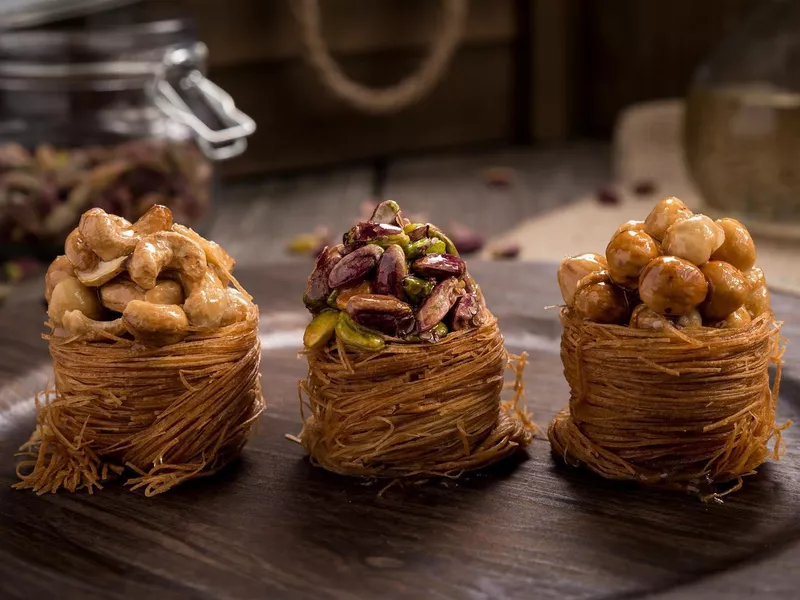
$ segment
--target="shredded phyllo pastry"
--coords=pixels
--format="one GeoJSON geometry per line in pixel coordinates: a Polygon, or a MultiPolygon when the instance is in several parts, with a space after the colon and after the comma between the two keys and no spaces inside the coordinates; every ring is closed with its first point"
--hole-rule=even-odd
{"type": "Polygon", "coordinates": [[[339,474],[368,477],[450,477],[489,465],[530,444],[535,427],[523,405],[524,386],[521,380],[526,357],[509,356],[495,318],[487,309],[479,286],[471,277],[451,240],[433,224],[409,224],[394,201],[381,202],[370,221],[358,224],[345,235],[343,244],[323,250],[308,281],[304,301],[313,317],[303,337],[309,376],[298,384],[305,426],[296,440],[306,448],[313,463],[339,474]],[[504,387],[513,387],[512,397],[505,402],[500,399],[504,387]],[[506,382],[507,368],[514,372],[514,380],[506,382]]]}
{"type": "Polygon", "coordinates": [[[128,470],[135,475],[126,481],[134,489],[143,488],[148,496],[159,494],[188,479],[214,473],[230,461],[246,443],[253,424],[264,409],[259,377],[260,349],[257,308],[231,275],[233,261],[221,247],[174,223],[167,208],[156,206],[134,225],[95,208],[85,214],[80,225],[67,240],[66,255],[56,259],[47,274],[46,285],[50,333],[46,335],[53,361],[55,383],[37,397],[37,425],[29,441],[21,448],[17,488],[34,490],[38,493],[100,489],[103,482],[128,470]]]}
{"type": "Polygon", "coordinates": [[[775,421],[784,346],[771,307],[764,273],[755,264],[756,248],[746,228],[733,218],[713,220],[693,213],[677,198],[667,198],[659,202],[645,221],[629,221],[618,228],[604,255],[586,254],[564,259],[557,275],[563,296],[561,356],[570,392],[569,406],[556,416],[548,432],[554,453],[572,466],[583,465],[609,479],[636,481],[656,487],[688,491],[708,502],[740,489],[744,478],[770,457],[778,461],[785,449],[780,434],[791,422],[778,426],[775,421]],[[775,376],[771,386],[769,370],[774,364],[775,376]]]}

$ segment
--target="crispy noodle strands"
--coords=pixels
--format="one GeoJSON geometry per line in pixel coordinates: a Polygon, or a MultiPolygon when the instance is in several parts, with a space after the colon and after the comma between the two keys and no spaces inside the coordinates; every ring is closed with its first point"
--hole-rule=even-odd
{"type": "Polygon", "coordinates": [[[314,464],[343,475],[370,477],[455,477],[468,470],[481,468],[508,456],[531,442],[535,427],[523,405],[524,388],[522,381],[525,357],[508,355],[494,317],[481,328],[452,332],[436,344],[391,342],[379,353],[348,351],[337,345],[307,353],[309,369],[307,379],[299,382],[302,409],[303,393],[307,397],[311,414],[305,421],[299,440],[308,452],[314,464]],[[514,371],[513,396],[509,401],[501,402],[506,367],[514,371]]]}
{"type": "Polygon", "coordinates": [[[583,465],[609,479],[638,481],[648,485],[692,492],[708,502],[740,488],[743,476],[750,475],[768,458],[778,460],[784,451],[780,432],[791,424],[776,427],[775,416],[781,373],[782,340],[772,314],[762,315],[745,329],[705,329],[686,332],[680,337],[676,331],[659,332],[586,322],[562,312],[563,330],[561,349],[564,373],[571,390],[569,407],[558,413],[548,431],[554,453],[572,466],[583,465]],[[776,365],[775,382],[770,390],[769,365],[776,365]],[[730,483],[727,491],[719,492],[716,485],[730,483]]]}
{"type": "Polygon", "coordinates": [[[251,428],[265,407],[261,392],[259,371],[260,355],[257,308],[253,307],[247,320],[209,332],[195,332],[178,344],[146,349],[120,337],[110,343],[90,342],[48,335],[55,376],[55,389],[47,389],[37,399],[37,427],[20,452],[25,459],[16,466],[20,481],[14,487],[39,493],[101,489],[101,483],[129,468],[138,475],[126,481],[133,489],[144,488],[145,496],[157,495],[188,479],[215,473],[237,455],[248,439],[251,428]]]}

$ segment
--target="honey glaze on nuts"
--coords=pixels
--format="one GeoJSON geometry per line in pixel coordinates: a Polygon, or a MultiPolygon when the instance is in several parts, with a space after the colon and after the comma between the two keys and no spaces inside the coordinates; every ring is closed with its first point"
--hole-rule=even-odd
{"type": "Polygon", "coordinates": [[[322,251],[305,286],[304,302],[313,318],[305,330],[304,345],[309,352],[335,344],[353,351],[379,352],[390,342],[437,344],[452,332],[482,327],[490,320],[482,291],[468,272],[467,266],[450,237],[432,223],[409,223],[397,202],[389,200],[379,204],[369,220],[357,223],[344,234],[340,249],[322,251]]]}
{"type": "Polygon", "coordinates": [[[65,243],[65,254],[52,262],[46,277],[45,293],[50,321],[58,335],[65,334],[93,342],[109,342],[117,338],[132,339],[144,346],[164,346],[181,342],[193,331],[208,331],[246,320],[256,310],[249,297],[228,285],[234,262],[220,246],[203,238],[189,228],[173,223],[172,213],[164,206],[154,205],[135,224],[98,208],[91,209],[82,216],[79,227],[72,232],[65,243]]]}
{"type": "Polygon", "coordinates": [[[749,285],[740,270],[725,261],[713,260],[702,265],[700,269],[705,277],[709,287],[706,299],[700,306],[700,312],[705,319],[714,320],[723,319],[741,307],[746,300],[749,292],[749,285]]]}
{"type": "Polygon", "coordinates": [[[606,249],[606,256],[609,274],[613,282],[628,289],[637,289],[640,273],[652,260],[660,255],[658,246],[654,239],[642,230],[623,230],[615,235],[609,243],[606,249]]]}
{"type": "Polygon", "coordinates": [[[708,285],[703,274],[698,267],[685,260],[671,256],[662,256],[652,261],[642,272],[639,284],[639,293],[642,301],[659,314],[670,316],[683,315],[698,306],[705,299],[708,289],[708,285]]]}
{"type": "Polygon", "coordinates": [[[579,255],[565,258],[561,263],[559,267],[557,277],[562,296],[567,306],[571,308],[574,304],[574,298],[578,283],[583,278],[589,274],[608,269],[608,264],[606,258],[598,254],[589,253],[579,255]]]}
{"type": "Polygon", "coordinates": [[[627,297],[621,289],[613,284],[607,272],[603,271],[585,276],[579,283],[575,294],[574,305],[575,313],[581,317],[598,323],[615,324],[621,324],[627,322],[629,314],[629,306],[627,297]]]}
{"type": "Polygon", "coordinates": [[[589,253],[565,258],[558,267],[558,284],[568,311],[562,311],[562,319],[571,315],[603,324],[623,324],[632,328],[663,332],[671,328],[689,332],[703,327],[728,328],[745,328],[758,316],[771,313],[769,292],[763,271],[756,265],[756,247],[745,225],[733,218],[722,218],[715,221],[704,215],[694,214],[678,198],[670,197],[657,202],[644,221],[630,220],[620,225],[612,235],[604,256],[589,253]]]}

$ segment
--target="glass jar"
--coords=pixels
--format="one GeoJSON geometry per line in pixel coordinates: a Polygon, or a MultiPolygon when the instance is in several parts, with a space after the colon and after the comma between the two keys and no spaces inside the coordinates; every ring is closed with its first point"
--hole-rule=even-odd
{"type": "Polygon", "coordinates": [[[212,161],[236,156],[246,148],[245,137],[256,129],[251,119],[236,110],[230,97],[204,77],[206,49],[198,40],[193,22],[165,3],[151,3],[107,11],[44,26],[0,32],[0,259],[28,256],[50,259],[86,209],[97,206],[133,221],[153,204],[165,204],[173,210],[177,221],[195,226],[209,211],[212,192],[212,161]]]}
{"type": "Polygon", "coordinates": [[[692,175],[708,205],[725,213],[738,216],[752,226],[795,234],[800,223],[800,66],[800,2],[793,0],[763,0],[745,22],[715,50],[709,60],[697,70],[687,101],[685,128],[686,157],[692,175]]]}

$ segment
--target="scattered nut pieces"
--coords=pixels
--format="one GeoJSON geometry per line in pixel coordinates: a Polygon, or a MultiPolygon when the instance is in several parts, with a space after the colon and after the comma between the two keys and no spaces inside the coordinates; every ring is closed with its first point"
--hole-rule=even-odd
{"type": "Polygon", "coordinates": [[[511,260],[517,258],[521,252],[521,248],[519,244],[511,243],[504,244],[497,244],[492,246],[490,253],[491,258],[497,260],[511,260]]]}
{"type": "MultiPolygon", "coordinates": [[[[32,246],[51,246],[61,242],[72,229],[78,226],[81,213],[91,206],[120,215],[114,217],[118,224],[136,220],[154,205],[167,205],[181,221],[193,222],[204,215],[210,203],[211,183],[211,164],[193,143],[151,139],[133,141],[114,146],[61,149],[45,144],[39,146],[32,152],[15,143],[0,144],[0,197],[15,196],[19,201],[19,209],[0,211],[0,231],[14,232],[15,242],[32,246]]],[[[87,270],[92,265],[76,265],[78,270],[87,270]]]]}
{"type": "Polygon", "coordinates": [[[634,183],[632,190],[635,195],[640,196],[646,196],[653,195],[657,190],[656,183],[652,180],[642,180],[634,183]]]}

